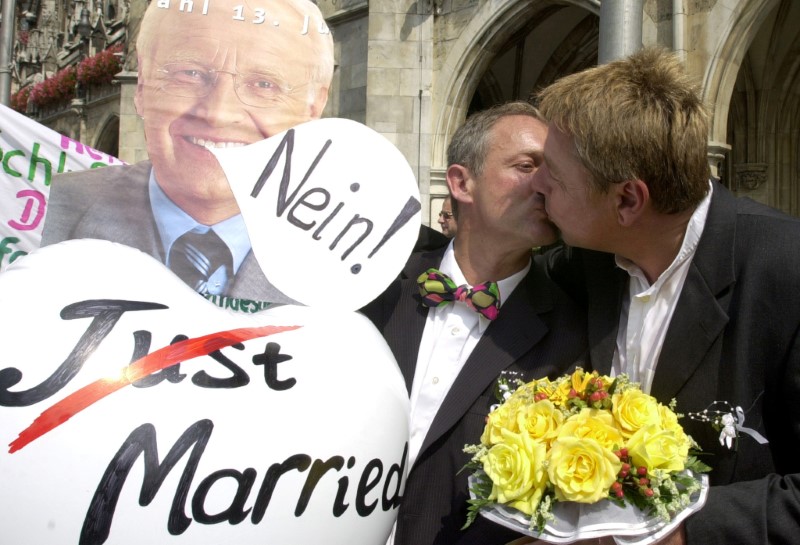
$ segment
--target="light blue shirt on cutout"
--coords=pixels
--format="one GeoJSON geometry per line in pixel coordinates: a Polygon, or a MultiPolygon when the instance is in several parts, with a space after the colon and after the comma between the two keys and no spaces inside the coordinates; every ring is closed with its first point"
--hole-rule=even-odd
{"type": "Polygon", "coordinates": [[[190,230],[194,230],[203,233],[211,229],[220,237],[230,250],[233,260],[233,274],[235,275],[247,255],[251,249],[251,245],[243,217],[239,214],[211,226],[206,226],[196,221],[172,201],[168,197],[160,187],[156,181],[154,173],[151,168],[149,183],[149,194],[153,215],[163,247],[165,257],[165,264],[169,267],[169,257],[172,246],[177,239],[190,230]]]}

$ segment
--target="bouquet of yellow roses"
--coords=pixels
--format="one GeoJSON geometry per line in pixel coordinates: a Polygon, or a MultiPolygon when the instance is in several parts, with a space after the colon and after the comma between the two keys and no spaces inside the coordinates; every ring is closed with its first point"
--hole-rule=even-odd
{"type": "Polygon", "coordinates": [[[698,447],[682,428],[673,403],[666,407],[644,392],[624,375],[612,378],[579,369],[552,382],[547,378],[526,383],[502,377],[498,382],[498,404],[493,407],[478,445],[466,445],[465,451],[473,456],[467,467],[475,471],[470,478],[471,496],[467,526],[473,522],[478,513],[528,535],[556,543],[611,534],[633,536],[652,535],[671,521],[681,520],[703,505],[708,486],[704,473],[710,469],[692,454],[698,447]]]}

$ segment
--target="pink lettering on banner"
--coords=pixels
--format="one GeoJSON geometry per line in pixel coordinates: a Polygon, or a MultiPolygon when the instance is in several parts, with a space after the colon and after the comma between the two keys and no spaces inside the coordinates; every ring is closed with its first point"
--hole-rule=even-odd
{"type": "Polygon", "coordinates": [[[63,150],[69,150],[71,143],[75,148],[75,152],[82,155],[85,154],[87,155],[96,161],[101,161],[109,165],[118,162],[123,165],[127,163],[118,159],[111,155],[105,155],[101,152],[87,145],[83,144],[64,135],[61,135],[61,141],[60,145],[63,150]]]}
{"type": "Polygon", "coordinates": [[[22,212],[19,222],[13,219],[8,221],[8,225],[19,231],[24,231],[33,230],[37,228],[45,214],[46,202],[45,197],[41,192],[31,189],[21,190],[16,194],[17,198],[26,198],[28,199],[22,212]],[[35,204],[37,210],[32,214],[35,204]]]}

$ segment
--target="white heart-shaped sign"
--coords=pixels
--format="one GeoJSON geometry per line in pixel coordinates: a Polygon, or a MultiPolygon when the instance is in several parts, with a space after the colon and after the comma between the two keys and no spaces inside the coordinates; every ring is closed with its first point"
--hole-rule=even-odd
{"type": "Polygon", "coordinates": [[[402,269],[417,240],[421,218],[419,192],[415,176],[403,154],[383,136],[361,123],[344,119],[328,118],[304,123],[275,136],[241,148],[212,149],[225,173],[246,223],[254,254],[269,281],[284,294],[305,305],[352,310],[359,309],[379,295],[402,269]]]}
{"type": "Polygon", "coordinates": [[[0,534],[4,543],[140,544],[278,543],[383,544],[394,521],[405,478],[408,402],[404,383],[388,347],[373,326],[361,314],[293,306],[274,307],[255,314],[237,314],[216,307],[183,284],[160,263],[137,250],[105,241],[81,240],[62,243],[33,252],[0,275],[0,329],[3,341],[0,363],[0,439],[6,447],[0,451],[0,534]]]}

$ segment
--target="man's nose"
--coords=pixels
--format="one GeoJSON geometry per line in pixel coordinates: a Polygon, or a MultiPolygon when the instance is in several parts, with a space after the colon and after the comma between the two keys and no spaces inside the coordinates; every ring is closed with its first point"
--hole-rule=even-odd
{"type": "Polygon", "coordinates": [[[545,180],[546,174],[546,167],[542,166],[534,171],[533,175],[530,180],[530,183],[533,190],[539,193],[546,194],[547,185],[545,180]]]}
{"type": "Polygon", "coordinates": [[[198,114],[213,126],[223,126],[237,122],[244,116],[245,105],[240,101],[236,93],[233,74],[225,72],[218,72],[216,77],[207,96],[199,99],[198,114]]]}

